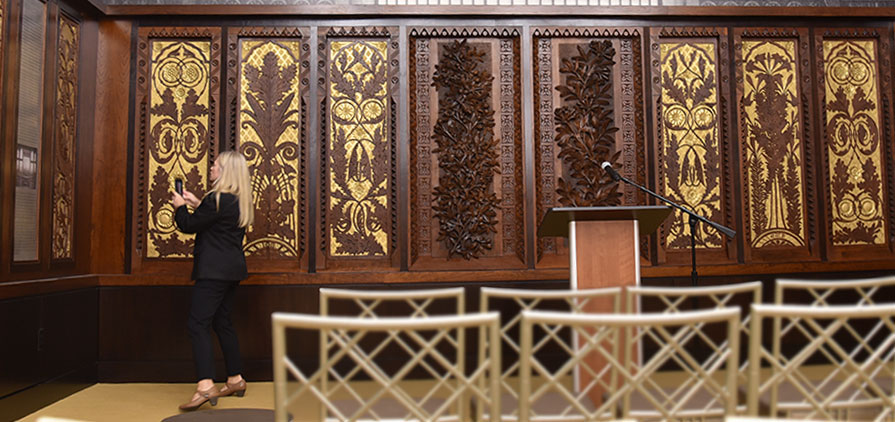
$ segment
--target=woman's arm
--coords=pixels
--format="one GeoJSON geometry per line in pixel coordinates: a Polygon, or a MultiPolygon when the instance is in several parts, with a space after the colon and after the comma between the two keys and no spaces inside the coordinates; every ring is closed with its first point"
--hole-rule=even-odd
{"type": "Polygon", "coordinates": [[[185,205],[182,205],[177,208],[175,214],[175,221],[180,230],[185,233],[196,233],[210,227],[219,216],[215,202],[214,195],[207,195],[196,208],[193,213],[189,212],[185,205]]]}

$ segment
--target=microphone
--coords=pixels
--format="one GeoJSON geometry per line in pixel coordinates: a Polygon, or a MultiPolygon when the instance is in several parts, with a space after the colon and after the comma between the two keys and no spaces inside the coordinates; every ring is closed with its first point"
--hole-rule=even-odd
{"type": "Polygon", "coordinates": [[[603,162],[601,165],[602,169],[615,181],[620,181],[621,177],[617,172],[616,170],[612,168],[611,163],[607,161],[608,162],[603,162]]]}

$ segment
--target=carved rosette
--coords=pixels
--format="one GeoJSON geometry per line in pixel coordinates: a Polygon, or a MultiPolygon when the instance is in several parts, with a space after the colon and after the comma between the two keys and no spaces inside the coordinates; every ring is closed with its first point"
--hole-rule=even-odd
{"type": "Polygon", "coordinates": [[[881,117],[878,82],[877,40],[865,39],[823,40],[824,120],[828,178],[828,192],[832,213],[831,229],[832,242],[834,246],[857,245],[883,245],[886,241],[882,173],[883,158],[881,117]]]}
{"type": "MultiPolygon", "coordinates": [[[[536,200],[537,220],[541,221],[548,208],[566,205],[635,205],[644,203],[642,194],[612,181],[600,168],[602,161],[611,161],[621,174],[633,180],[645,181],[644,111],[642,98],[641,37],[637,30],[618,28],[585,29],[553,28],[535,28],[533,32],[535,53],[534,119],[536,200]],[[576,85],[577,77],[589,82],[576,85]]],[[[566,250],[560,238],[538,238],[537,259],[546,265],[567,265],[566,250]],[[546,256],[554,256],[548,262],[541,260],[546,256]]],[[[641,251],[648,253],[648,245],[644,243],[641,251]]]]}
{"type": "Polygon", "coordinates": [[[72,257],[75,169],[75,150],[77,130],[78,66],[80,28],[78,23],[62,14],[59,20],[59,29],[57,47],[56,115],[53,144],[53,203],[52,259],[68,259],[72,257]]]}
{"type": "Polygon", "coordinates": [[[271,258],[295,258],[301,255],[302,206],[303,134],[303,113],[302,80],[307,84],[301,60],[302,43],[299,37],[284,38],[272,37],[258,38],[254,31],[247,31],[246,35],[254,35],[231,40],[231,49],[238,52],[238,115],[234,130],[239,151],[246,156],[252,176],[252,184],[255,207],[255,222],[247,233],[245,248],[247,255],[271,258]]]}
{"type": "Polygon", "coordinates": [[[742,59],[740,65],[742,76],[741,114],[743,137],[742,151],[744,188],[749,229],[749,245],[755,249],[770,247],[798,247],[806,245],[805,230],[803,177],[803,150],[798,68],[797,39],[745,40],[741,43],[742,59]]]}
{"type": "MultiPolygon", "coordinates": [[[[713,221],[722,221],[721,196],[721,178],[719,172],[722,162],[720,139],[720,115],[717,46],[713,41],[660,42],[659,64],[661,83],[660,108],[661,112],[659,126],[661,134],[657,152],[659,157],[661,194],[678,203],[713,221]]],[[[664,239],[667,249],[688,249],[690,241],[690,231],[686,216],[676,210],[664,239]]],[[[698,224],[696,230],[696,247],[710,249],[721,248],[723,244],[719,233],[706,225],[698,224]]]]}
{"type": "Polygon", "coordinates": [[[389,49],[387,40],[334,40],[330,41],[328,53],[329,132],[327,147],[328,157],[328,177],[327,231],[330,257],[385,257],[393,247],[391,242],[392,220],[391,169],[393,165],[391,142],[391,102],[389,88],[389,49]]]}
{"type": "Polygon", "coordinates": [[[522,168],[519,41],[517,32],[504,29],[484,28],[413,28],[410,33],[411,53],[410,59],[411,205],[411,238],[410,259],[415,268],[429,268],[453,257],[481,259],[476,264],[484,267],[515,266],[524,261],[523,196],[522,168]],[[510,261],[497,259],[512,257],[510,261]]]}
{"type": "Polygon", "coordinates": [[[141,28],[138,46],[137,107],[139,122],[136,135],[138,142],[135,153],[136,187],[135,191],[136,217],[135,237],[137,253],[148,258],[177,258],[191,256],[194,236],[181,233],[174,222],[174,210],[169,201],[176,177],[184,180],[184,188],[201,195],[208,190],[208,174],[215,150],[216,108],[219,82],[217,73],[220,65],[220,31],[215,28],[147,28],[141,28]]]}

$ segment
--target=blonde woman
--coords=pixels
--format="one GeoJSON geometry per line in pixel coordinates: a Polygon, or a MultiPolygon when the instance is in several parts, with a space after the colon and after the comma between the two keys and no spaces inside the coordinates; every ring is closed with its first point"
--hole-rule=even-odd
{"type": "Polygon", "coordinates": [[[190,401],[180,406],[181,410],[190,411],[198,409],[207,401],[216,406],[218,397],[231,395],[244,396],[247,385],[242,376],[242,364],[237,336],[230,318],[235,290],[240,281],[247,277],[245,257],[242,247],[247,227],[253,222],[253,207],[250,175],[245,158],[235,151],[226,151],[218,156],[211,169],[210,179],[213,183],[212,189],[201,201],[191,192],[184,190],[182,196],[175,192],[172,197],[177,227],[184,233],[196,233],[193,255],[192,278],[195,282],[192,292],[191,306],[187,325],[192,344],[193,354],[198,380],[197,389],[190,401]],[[214,386],[214,356],[209,328],[214,328],[223,352],[228,377],[225,385],[218,391],[214,386]],[[189,205],[195,210],[190,212],[185,205],[189,205]]]}

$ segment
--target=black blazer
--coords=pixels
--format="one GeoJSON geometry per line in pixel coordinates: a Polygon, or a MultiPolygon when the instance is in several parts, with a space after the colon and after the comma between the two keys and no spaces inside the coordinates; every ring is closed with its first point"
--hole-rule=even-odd
{"type": "Polygon", "coordinates": [[[238,226],[239,216],[238,198],[233,194],[221,193],[219,209],[216,205],[215,194],[211,193],[205,196],[194,212],[190,213],[185,205],[178,208],[175,214],[175,221],[180,230],[185,233],[196,233],[192,275],[193,280],[205,279],[222,280],[243,280],[247,278],[247,273],[245,257],[242,247],[246,229],[238,226]]]}

